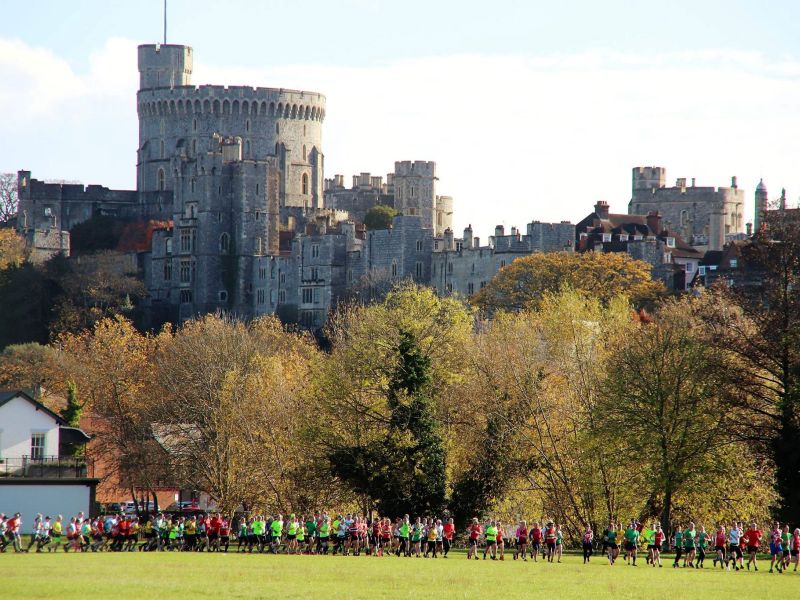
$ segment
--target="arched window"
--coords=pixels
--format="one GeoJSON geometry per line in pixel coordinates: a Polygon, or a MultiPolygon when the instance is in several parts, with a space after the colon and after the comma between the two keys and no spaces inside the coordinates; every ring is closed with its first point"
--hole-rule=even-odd
{"type": "Polygon", "coordinates": [[[157,188],[160,192],[165,190],[165,173],[163,169],[159,169],[157,175],[157,188]]]}
{"type": "Polygon", "coordinates": [[[245,124],[246,126],[245,128],[247,133],[248,132],[250,131],[250,120],[248,119],[245,124]]]}
{"type": "Polygon", "coordinates": [[[280,126],[277,122],[275,128],[276,134],[279,134],[280,132],[280,126]]]}
{"type": "Polygon", "coordinates": [[[197,118],[193,119],[193,131],[196,132],[197,130],[197,118]]]}
{"type": "Polygon", "coordinates": [[[220,253],[227,254],[230,249],[230,238],[227,232],[220,235],[219,246],[220,253]]]}
{"type": "Polygon", "coordinates": [[[308,192],[308,175],[304,173],[302,176],[302,194],[307,196],[308,192]]]}
{"type": "Polygon", "coordinates": [[[197,141],[198,140],[194,139],[192,141],[192,154],[195,155],[196,155],[197,151],[197,141]]]}

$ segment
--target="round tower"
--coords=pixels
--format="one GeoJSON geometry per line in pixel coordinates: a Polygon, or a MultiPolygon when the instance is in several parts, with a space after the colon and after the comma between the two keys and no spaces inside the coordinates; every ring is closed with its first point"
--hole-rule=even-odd
{"type": "Polygon", "coordinates": [[[763,214],[768,210],[768,193],[767,188],[762,179],[761,179],[755,190],[755,203],[754,210],[755,208],[754,221],[754,232],[758,232],[763,221],[763,214]]]}

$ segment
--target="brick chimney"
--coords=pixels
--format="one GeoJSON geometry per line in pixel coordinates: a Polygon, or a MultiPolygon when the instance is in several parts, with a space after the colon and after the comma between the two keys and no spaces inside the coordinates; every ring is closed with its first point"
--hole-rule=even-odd
{"type": "Polygon", "coordinates": [[[658,235],[662,232],[661,219],[661,214],[657,211],[650,211],[646,218],[646,222],[648,227],[654,235],[658,235]]]}
{"type": "Polygon", "coordinates": [[[609,203],[603,200],[601,200],[596,203],[594,208],[597,215],[602,219],[608,219],[609,215],[609,203]]]}

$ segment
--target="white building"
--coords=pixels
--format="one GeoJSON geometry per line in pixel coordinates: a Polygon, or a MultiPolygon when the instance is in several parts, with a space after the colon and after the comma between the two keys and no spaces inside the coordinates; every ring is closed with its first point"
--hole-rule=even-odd
{"type": "Polygon", "coordinates": [[[36,400],[33,393],[20,390],[0,390],[0,513],[13,514],[20,511],[23,522],[22,533],[30,533],[37,513],[55,518],[59,514],[69,517],[83,511],[87,516],[93,512],[96,486],[99,480],[89,477],[87,459],[69,456],[70,449],[86,443],[90,438],[80,429],[68,427],[61,417],[36,400]]]}

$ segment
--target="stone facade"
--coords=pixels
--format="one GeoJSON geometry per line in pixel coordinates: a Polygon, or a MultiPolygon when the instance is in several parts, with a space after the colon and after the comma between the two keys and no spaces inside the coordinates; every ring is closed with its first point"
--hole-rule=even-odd
{"type": "Polygon", "coordinates": [[[692,245],[719,251],[726,242],[737,238],[745,231],[744,220],[745,192],[738,188],[736,177],[732,178],[731,187],[697,187],[694,177],[688,186],[685,178],[678,178],[674,187],[666,187],[666,170],[662,167],[635,167],[632,173],[632,195],[627,212],[632,215],[645,215],[656,210],[662,217],[666,228],[678,234],[692,245]]]}

